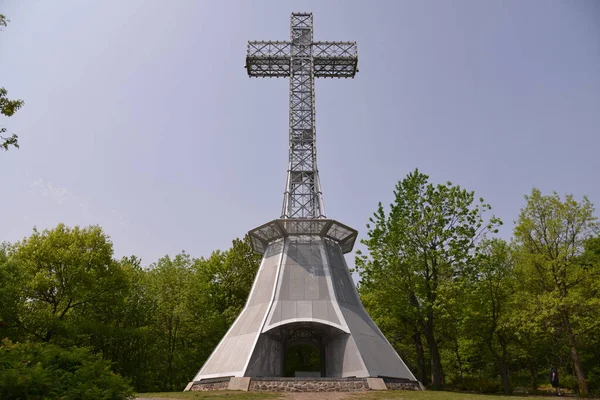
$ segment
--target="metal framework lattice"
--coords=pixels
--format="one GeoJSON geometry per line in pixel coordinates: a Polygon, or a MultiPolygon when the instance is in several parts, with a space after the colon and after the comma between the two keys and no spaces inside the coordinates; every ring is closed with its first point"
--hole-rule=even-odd
{"type": "Polygon", "coordinates": [[[357,231],[339,222],[329,219],[279,219],[271,221],[252,230],[249,233],[253,248],[259,253],[264,254],[268,244],[285,237],[294,237],[296,241],[304,239],[311,240],[316,236],[322,237],[336,242],[340,246],[343,253],[347,253],[351,251],[357,237],[357,231]]]}
{"type": "Polygon", "coordinates": [[[246,69],[250,77],[290,77],[290,117],[289,140],[289,164],[281,218],[326,218],[317,168],[316,156],[315,105],[314,77],[322,77],[353,78],[357,71],[358,56],[356,42],[313,42],[313,20],[312,13],[291,13],[291,38],[290,42],[272,41],[249,41],[246,62],[246,69]]]}

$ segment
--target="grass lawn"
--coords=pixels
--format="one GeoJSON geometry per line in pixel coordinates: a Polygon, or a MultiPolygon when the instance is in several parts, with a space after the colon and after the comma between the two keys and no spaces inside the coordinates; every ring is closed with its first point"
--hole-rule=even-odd
{"type": "Polygon", "coordinates": [[[373,391],[365,393],[355,394],[348,398],[357,400],[362,399],[394,399],[417,400],[518,400],[533,399],[537,400],[548,399],[556,400],[558,396],[544,397],[533,396],[529,397],[511,396],[490,395],[463,393],[440,391],[380,391],[376,392],[373,391]]]}
{"type": "MultiPolygon", "coordinates": [[[[418,400],[518,400],[533,399],[537,400],[548,399],[556,400],[558,396],[542,397],[534,396],[528,397],[487,395],[437,391],[397,391],[373,391],[361,393],[314,393],[315,399],[326,399],[328,394],[332,395],[341,396],[346,400],[391,399],[418,400]]],[[[290,398],[292,393],[239,392],[241,391],[207,391],[205,392],[176,392],[148,393],[138,394],[137,398],[157,398],[180,399],[255,399],[278,398],[290,398]]],[[[308,393],[302,393],[302,399],[310,399],[312,396],[308,393]]]]}

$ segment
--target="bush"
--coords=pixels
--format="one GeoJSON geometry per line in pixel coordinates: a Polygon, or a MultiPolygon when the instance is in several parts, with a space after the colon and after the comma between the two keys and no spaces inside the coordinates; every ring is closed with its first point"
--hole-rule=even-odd
{"type": "Polygon", "coordinates": [[[487,394],[493,394],[501,392],[502,388],[500,382],[497,380],[492,380],[483,378],[469,377],[464,377],[462,384],[459,384],[458,386],[460,390],[470,392],[475,392],[487,394]]]}
{"type": "Polygon", "coordinates": [[[578,390],[578,383],[576,378],[572,375],[563,374],[562,378],[559,374],[559,386],[562,388],[569,389],[575,392],[579,391],[578,390]]]}
{"type": "Polygon", "coordinates": [[[30,343],[14,344],[5,339],[0,346],[0,398],[6,400],[120,400],[133,398],[133,391],[124,379],[110,370],[110,364],[98,356],[92,354],[86,349],[74,347],[66,349],[53,345],[41,343],[30,343]]]}
{"type": "Polygon", "coordinates": [[[588,386],[590,393],[596,394],[600,394],[600,366],[596,366],[592,368],[587,372],[588,384],[588,386]]]}

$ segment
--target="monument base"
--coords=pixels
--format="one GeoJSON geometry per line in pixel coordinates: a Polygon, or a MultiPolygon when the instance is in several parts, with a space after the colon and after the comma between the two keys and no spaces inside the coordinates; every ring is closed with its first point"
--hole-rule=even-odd
{"type": "MultiPolygon", "coordinates": [[[[358,378],[350,377],[346,378],[274,377],[254,377],[250,379],[248,391],[288,392],[358,392],[372,390],[421,390],[423,389],[419,382],[406,379],[382,377],[370,378],[358,378]]],[[[228,390],[231,377],[224,378],[204,379],[190,384],[188,390],[195,391],[228,390]]]]}
{"type": "Polygon", "coordinates": [[[274,220],[249,233],[255,249],[264,254],[246,305],[193,380],[196,390],[234,388],[238,385],[226,385],[218,379],[233,377],[252,377],[250,382],[243,382],[249,390],[299,391],[326,391],[383,390],[417,380],[364,308],[343,255],[351,251],[357,232],[336,221],[324,219],[304,220],[274,220]],[[382,381],[383,377],[393,377],[405,381],[392,381],[388,378],[389,385],[382,381]]]}

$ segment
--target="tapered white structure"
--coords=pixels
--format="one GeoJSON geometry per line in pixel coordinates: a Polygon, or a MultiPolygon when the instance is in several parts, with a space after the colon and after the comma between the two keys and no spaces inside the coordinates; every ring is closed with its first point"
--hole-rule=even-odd
{"type": "Polygon", "coordinates": [[[305,220],[279,219],[250,232],[257,250],[264,249],[264,256],[245,308],[195,378],[195,382],[208,378],[234,376],[282,376],[286,349],[298,343],[312,343],[320,347],[323,363],[320,376],[335,377],[375,377],[380,376],[416,379],[363,308],[343,256],[343,251],[351,251],[357,232],[329,219],[305,220]]]}
{"type": "Polygon", "coordinates": [[[288,349],[299,344],[309,344],[319,349],[321,366],[318,377],[383,377],[416,379],[364,309],[342,254],[352,251],[357,235],[356,231],[325,216],[316,163],[316,136],[314,114],[314,77],[353,77],[357,71],[356,42],[312,42],[312,14],[294,12],[291,19],[291,42],[249,42],[246,64],[249,76],[290,76],[290,139],[288,175],[281,218],[270,222],[249,232],[254,249],[264,255],[252,289],[244,309],[193,380],[198,383],[210,378],[233,377],[279,377],[284,375],[284,365],[288,349]]]}

